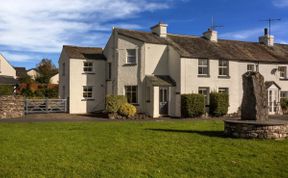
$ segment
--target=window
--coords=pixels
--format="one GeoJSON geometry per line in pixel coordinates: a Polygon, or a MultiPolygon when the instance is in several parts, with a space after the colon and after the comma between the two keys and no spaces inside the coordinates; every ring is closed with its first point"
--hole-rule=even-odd
{"type": "Polygon", "coordinates": [[[126,60],[127,64],[136,64],[136,57],[137,59],[136,53],[136,49],[127,49],[127,62],[126,60]]]}
{"type": "Polygon", "coordinates": [[[280,99],[282,99],[287,98],[288,100],[288,91],[281,91],[280,94],[280,99]]]}
{"type": "Polygon", "coordinates": [[[219,76],[229,76],[229,62],[226,60],[219,60],[219,76]]]}
{"type": "Polygon", "coordinates": [[[254,72],[255,70],[255,65],[253,64],[248,64],[247,67],[247,72],[254,72]]]}
{"type": "Polygon", "coordinates": [[[229,94],[229,88],[219,88],[218,91],[220,93],[224,93],[229,94]]]}
{"type": "Polygon", "coordinates": [[[286,79],[287,77],[287,67],[285,66],[281,66],[278,68],[280,75],[280,79],[286,79]]]}
{"type": "Polygon", "coordinates": [[[209,87],[199,87],[198,92],[200,94],[204,95],[205,99],[205,105],[209,105],[209,87]]]}
{"type": "Polygon", "coordinates": [[[65,64],[64,62],[62,65],[62,76],[65,76],[66,71],[65,64]]]}
{"type": "Polygon", "coordinates": [[[108,80],[111,80],[112,73],[111,69],[112,71],[112,68],[111,63],[108,63],[108,80]]]}
{"type": "Polygon", "coordinates": [[[92,99],[93,97],[93,87],[91,86],[84,86],[83,89],[83,98],[88,99],[92,99]]]}
{"type": "Polygon", "coordinates": [[[93,71],[93,62],[84,62],[83,72],[84,71],[86,73],[94,72],[93,71]]]}
{"type": "Polygon", "coordinates": [[[125,96],[126,96],[129,103],[136,104],[138,103],[138,93],[137,89],[138,90],[137,86],[125,86],[125,96]]]}
{"type": "Polygon", "coordinates": [[[207,59],[199,59],[198,62],[198,75],[203,76],[208,76],[209,74],[209,60],[207,59]]]}

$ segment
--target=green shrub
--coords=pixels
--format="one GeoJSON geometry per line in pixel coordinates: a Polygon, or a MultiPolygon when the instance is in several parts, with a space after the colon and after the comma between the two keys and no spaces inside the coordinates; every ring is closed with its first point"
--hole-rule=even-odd
{"type": "Polygon", "coordinates": [[[226,115],[228,111],[229,103],[229,95],[226,93],[221,93],[213,92],[211,93],[210,94],[210,103],[209,114],[213,116],[219,117],[220,116],[226,115]]]}
{"type": "Polygon", "coordinates": [[[14,92],[14,86],[6,85],[0,85],[0,96],[3,95],[12,95],[14,92]]]}
{"type": "Polygon", "coordinates": [[[205,100],[204,95],[198,94],[185,94],[181,96],[181,113],[182,117],[197,117],[203,115],[205,112],[205,100]]]}
{"type": "Polygon", "coordinates": [[[111,113],[117,113],[119,109],[122,104],[127,103],[127,98],[125,96],[119,95],[109,95],[107,96],[106,97],[106,101],[105,106],[106,112],[111,113]]]}
{"type": "Polygon", "coordinates": [[[21,90],[21,95],[25,96],[26,97],[33,97],[34,95],[33,91],[32,90],[28,88],[25,88],[21,90]]]}
{"type": "Polygon", "coordinates": [[[282,98],[281,101],[281,107],[283,111],[287,111],[288,109],[288,98],[282,98]]]}
{"type": "Polygon", "coordinates": [[[128,118],[135,116],[135,115],[137,111],[136,107],[135,106],[128,103],[125,103],[121,105],[118,111],[119,114],[123,116],[130,117],[128,118]]]}

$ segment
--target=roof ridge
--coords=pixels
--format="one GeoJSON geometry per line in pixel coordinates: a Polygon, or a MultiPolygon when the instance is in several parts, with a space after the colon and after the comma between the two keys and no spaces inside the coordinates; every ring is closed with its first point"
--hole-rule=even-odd
{"type": "Polygon", "coordinates": [[[86,46],[82,46],[68,45],[63,45],[63,49],[65,47],[78,48],[85,48],[98,49],[102,49],[103,51],[103,48],[101,47],[96,47],[86,46]]]}

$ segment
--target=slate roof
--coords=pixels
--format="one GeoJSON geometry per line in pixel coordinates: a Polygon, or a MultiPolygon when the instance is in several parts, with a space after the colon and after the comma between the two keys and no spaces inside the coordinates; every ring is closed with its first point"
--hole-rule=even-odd
{"type": "Polygon", "coordinates": [[[146,75],[147,81],[149,81],[152,85],[153,86],[176,86],[176,82],[169,76],[165,75],[163,75],[149,76],[151,75],[147,76],[146,75]]]}
{"type": "Polygon", "coordinates": [[[282,88],[273,81],[266,81],[265,84],[266,89],[270,88],[273,84],[280,89],[282,88]]]}
{"type": "Polygon", "coordinates": [[[27,72],[25,67],[14,67],[16,71],[16,75],[17,77],[21,77],[27,75],[27,72]]]}
{"type": "Polygon", "coordinates": [[[89,47],[85,47],[71,46],[64,45],[63,48],[64,52],[65,51],[69,58],[78,59],[91,59],[102,60],[106,60],[105,55],[104,57],[102,48],[89,47]]]}
{"type": "Polygon", "coordinates": [[[132,30],[120,29],[116,28],[115,30],[121,35],[135,39],[143,42],[155,44],[162,44],[171,46],[178,52],[181,57],[185,58],[198,58],[221,59],[241,61],[259,62],[276,63],[283,63],[288,64],[288,45],[280,44],[276,44],[272,47],[267,46],[256,42],[249,42],[230,40],[220,40],[216,43],[208,40],[202,37],[194,36],[182,35],[168,34],[166,38],[162,38],[150,32],[145,32],[132,30]]]}
{"type": "Polygon", "coordinates": [[[0,76],[0,85],[14,85],[18,84],[18,80],[17,80],[10,76],[0,76]]]}

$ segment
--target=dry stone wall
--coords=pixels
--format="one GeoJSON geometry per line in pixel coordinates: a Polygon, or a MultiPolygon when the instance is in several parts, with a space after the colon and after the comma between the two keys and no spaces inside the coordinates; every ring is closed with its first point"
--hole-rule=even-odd
{"type": "Polygon", "coordinates": [[[16,118],[23,117],[24,115],[24,98],[20,96],[0,96],[0,119],[12,118],[16,118]]]}

